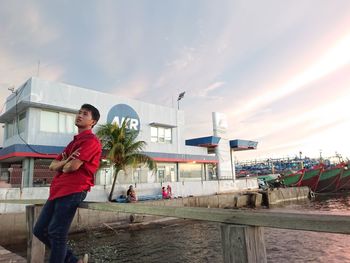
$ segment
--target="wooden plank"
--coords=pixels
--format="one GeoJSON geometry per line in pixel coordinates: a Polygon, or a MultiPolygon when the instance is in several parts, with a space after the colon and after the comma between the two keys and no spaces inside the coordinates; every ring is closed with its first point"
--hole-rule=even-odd
{"type": "Polygon", "coordinates": [[[33,205],[37,204],[38,205],[43,204],[45,203],[47,199],[2,199],[1,201],[0,199],[0,203],[13,204],[24,204],[33,205]]]}
{"type": "MultiPolygon", "coordinates": [[[[276,212],[231,210],[227,209],[213,208],[187,207],[160,206],[148,205],[145,203],[134,203],[130,204],[116,203],[103,203],[83,202],[80,207],[96,210],[140,214],[156,215],[159,216],[184,218],[233,224],[268,227],[276,228],[302,230],[324,232],[350,234],[350,216],[338,215],[331,215],[316,213],[300,214],[302,213],[288,213],[276,212]]],[[[44,203],[46,200],[0,200],[0,203],[33,203],[37,204],[44,203]]]]}
{"type": "Polygon", "coordinates": [[[259,226],[277,228],[301,230],[336,233],[350,234],[350,217],[341,215],[330,215],[313,213],[313,214],[271,212],[257,211],[249,211],[233,210],[214,208],[184,207],[160,206],[151,206],[140,203],[127,204],[113,203],[97,203],[85,202],[79,207],[97,210],[152,215],[183,218],[217,222],[242,225],[259,226]]]}
{"type": "Polygon", "coordinates": [[[221,231],[222,243],[223,251],[224,263],[267,263],[266,254],[266,250],[264,241],[263,228],[259,227],[248,226],[227,224],[221,224],[221,231]]]}
{"type": "Polygon", "coordinates": [[[36,205],[32,205],[30,206],[26,206],[27,230],[27,261],[30,263],[42,263],[44,262],[45,250],[45,245],[38,239],[33,235],[33,228],[36,222],[41,210],[41,206],[36,205]]]}

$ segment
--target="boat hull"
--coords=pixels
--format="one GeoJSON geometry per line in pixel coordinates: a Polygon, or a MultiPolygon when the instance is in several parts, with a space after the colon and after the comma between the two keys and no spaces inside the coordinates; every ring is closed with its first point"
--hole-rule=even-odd
{"type": "Polygon", "coordinates": [[[341,174],[342,174],[343,168],[331,168],[333,169],[328,169],[323,171],[320,175],[319,179],[315,192],[320,193],[329,192],[333,192],[337,191],[337,186],[338,186],[341,174]]]}
{"type": "Polygon", "coordinates": [[[302,179],[304,172],[303,170],[296,172],[283,177],[282,180],[283,180],[283,184],[288,187],[297,186],[299,186],[298,185],[302,179]]]}
{"type": "Polygon", "coordinates": [[[340,178],[337,188],[337,190],[342,191],[346,190],[350,190],[350,169],[344,169],[344,170],[340,178]]]}
{"type": "Polygon", "coordinates": [[[307,186],[313,191],[315,191],[316,190],[320,175],[322,172],[323,168],[318,168],[320,169],[314,169],[306,170],[304,174],[303,178],[300,183],[299,186],[307,186]]]}

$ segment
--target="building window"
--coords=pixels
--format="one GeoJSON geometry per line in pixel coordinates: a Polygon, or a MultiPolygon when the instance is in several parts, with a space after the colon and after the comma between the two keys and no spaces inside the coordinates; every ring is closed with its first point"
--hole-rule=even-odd
{"type": "Polygon", "coordinates": [[[151,126],[151,142],[160,143],[164,143],[171,144],[172,142],[172,129],[170,128],[154,126],[151,126]]]}
{"type": "Polygon", "coordinates": [[[40,130],[46,132],[58,132],[58,114],[57,112],[45,111],[41,111],[40,124],[40,130]]]}
{"type": "Polygon", "coordinates": [[[24,113],[19,114],[18,119],[18,132],[21,133],[25,131],[25,124],[26,116],[26,112],[22,112],[24,113]]]}
{"type": "Polygon", "coordinates": [[[6,138],[9,138],[13,136],[14,134],[14,122],[12,121],[6,124],[6,138]]]}
{"type": "Polygon", "coordinates": [[[75,116],[74,114],[59,112],[47,111],[43,110],[41,111],[40,124],[40,130],[45,132],[64,133],[76,133],[77,129],[74,122],[75,120],[75,116]]]}
{"type": "Polygon", "coordinates": [[[172,163],[157,163],[157,179],[156,177],[157,182],[174,182],[177,180],[176,175],[176,164],[172,163]]]}
{"type": "Polygon", "coordinates": [[[204,174],[204,166],[203,164],[193,163],[182,163],[180,164],[179,165],[179,169],[180,181],[201,181],[202,179],[202,174],[204,174]]]}

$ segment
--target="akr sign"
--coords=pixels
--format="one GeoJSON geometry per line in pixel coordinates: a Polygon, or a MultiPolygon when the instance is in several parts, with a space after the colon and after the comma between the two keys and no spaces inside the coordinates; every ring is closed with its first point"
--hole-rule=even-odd
{"type": "Polygon", "coordinates": [[[117,123],[118,126],[121,126],[125,119],[129,120],[128,126],[127,128],[131,130],[135,130],[138,133],[140,129],[140,120],[138,115],[135,110],[131,107],[125,104],[118,104],[114,106],[113,106],[108,113],[107,118],[107,122],[110,123],[117,123]]]}

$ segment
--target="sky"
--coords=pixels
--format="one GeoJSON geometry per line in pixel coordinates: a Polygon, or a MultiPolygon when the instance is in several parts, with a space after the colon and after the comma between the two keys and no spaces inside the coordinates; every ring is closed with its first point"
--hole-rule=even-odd
{"type": "Polygon", "coordinates": [[[185,112],[185,137],[190,138],[212,135],[212,111],[226,113],[229,128],[227,138],[253,140],[258,141],[258,150],[234,153],[237,160],[245,160],[282,157],[307,156],[311,157],[340,155],[350,158],[350,0],[323,0],[291,1],[269,0],[264,1],[240,0],[124,0],[107,1],[103,0],[56,0],[44,1],[0,0],[0,106],[10,94],[9,87],[17,87],[33,76],[152,103],[177,108],[177,95],[185,90],[185,96],[180,102],[180,109],[185,112]]]}

